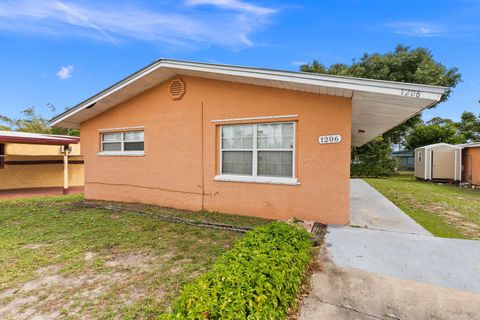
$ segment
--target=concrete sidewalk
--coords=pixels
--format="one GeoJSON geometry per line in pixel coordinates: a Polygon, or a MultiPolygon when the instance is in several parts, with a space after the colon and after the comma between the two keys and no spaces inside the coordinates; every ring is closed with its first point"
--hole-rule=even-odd
{"type": "Polygon", "coordinates": [[[362,179],[351,179],[350,184],[350,225],[365,228],[398,232],[421,234],[422,235],[432,235],[381,194],[362,179]]]}

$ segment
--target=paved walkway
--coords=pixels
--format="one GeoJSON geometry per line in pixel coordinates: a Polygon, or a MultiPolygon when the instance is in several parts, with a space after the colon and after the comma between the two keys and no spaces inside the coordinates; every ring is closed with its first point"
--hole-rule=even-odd
{"type": "Polygon", "coordinates": [[[394,277],[427,283],[459,290],[480,293],[480,241],[439,238],[430,236],[346,227],[328,227],[328,232],[326,236],[326,244],[332,254],[334,263],[340,266],[349,267],[394,277]]]}
{"type": "Polygon", "coordinates": [[[351,226],[328,226],[326,238],[321,254],[317,258],[322,269],[312,274],[311,291],[303,302],[300,311],[300,320],[335,319],[342,320],[409,319],[416,320],[445,319],[480,320],[480,247],[480,241],[439,238],[433,236],[382,195],[361,179],[351,179],[351,226]]]}
{"type": "Polygon", "coordinates": [[[347,227],[329,226],[325,241],[332,253],[334,262],[339,265],[415,281],[419,281],[455,289],[480,293],[480,241],[439,238],[433,236],[367,183],[360,179],[351,179],[351,225],[357,228],[347,227]]]}
{"type": "Polygon", "coordinates": [[[362,179],[351,179],[350,186],[350,225],[355,226],[372,229],[427,235],[432,235],[376,190],[362,179]]]}
{"type": "Polygon", "coordinates": [[[463,291],[459,291],[429,284],[401,279],[382,275],[353,268],[339,266],[333,263],[326,247],[323,247],[322,252],[317,258],[323,270],[313,274],[311,280],[311,289],[308,295],[301,303],[299,320],[317,320],[324,319],[347,320],[391,320],[395,319],[408,320],[480,320],[480,295],[463,291]]]}

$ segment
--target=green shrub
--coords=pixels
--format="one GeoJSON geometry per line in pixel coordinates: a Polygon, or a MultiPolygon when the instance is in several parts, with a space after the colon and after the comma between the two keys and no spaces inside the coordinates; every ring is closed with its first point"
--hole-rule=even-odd
{"type": "Polygon", "coordinates": [[[295,300],[300,289],[305,271],[311,259],[312,245],[312,240],[309,233],[300,227],[279,222],[274,222],[267,225],[259,227],[247,233],[236,245],[217,260],[210,271],[184,287],[180,295],[173,304],[171,313],[163,317],[165,319],[285,319],[289,308],[295,300]]]}
{"type": "Polygon", "coordinates": [[[382,139],[382,137],[377,137],[376,139],[360,147],[354,148],[352,150],[352,161],[350,169],[351,177],[388,177],[396,173],[397,161],[390,156],[392,150],[389,142],[382,139]]]}

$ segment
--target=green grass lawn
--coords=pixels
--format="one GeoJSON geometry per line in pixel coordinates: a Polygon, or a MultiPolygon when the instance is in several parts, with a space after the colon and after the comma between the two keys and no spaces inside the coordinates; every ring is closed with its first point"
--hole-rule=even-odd
{"type": "Polygon", "coordinates": [[[451,185],[428,182],[416,181],[412,174],[401,174],[390,178],[369,178],[365,180],[411,217],[434,235],[442,237],[472,239],[480,239],[480,192],[451,185]]]}
{"type": "Polygon", "coordinates": [[[201,221],[220,222],[246,226],[257,226],[268,222],[262,219],[214,213],[197,213],[140,205],[128,205],[148,211],[153,215],[141,215],[125,211],[117,212],[100,209],[78,208],[71,203],[80,199],[77,195],[58,199],[0,202],[0,319],[26,319],[34,315],[57,318],[80,319],[154,319],[166,309],[183,284],[208,270],[217,257],[231,247],[243,234],[164,222],[154,217],[155,213],[179,216],[201,221]]]}

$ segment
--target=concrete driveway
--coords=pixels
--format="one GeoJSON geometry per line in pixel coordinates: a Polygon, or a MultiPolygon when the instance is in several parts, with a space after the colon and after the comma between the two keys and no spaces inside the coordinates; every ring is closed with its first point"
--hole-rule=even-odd
{"type": "Polygon", "coordinates": [[[375,189],[362,179],[351,179],[350,184],[350,225],[365,228],[380,230],[427,235],[432,235],[412,219],[375,189]]]}
{"type": "Polygon", "coordinates": [[[351,227],[329,226],[326,238],[326,243],[332,253],[333,260],[336,264],[409,280],[425,282],[454,289],[480,293],[480,241],[452,239],[434,237],[401,210],[362,179],[351,179],[351,188],[350,208],[351,216],[351,227]]]}
{"type": "Polygon", "coordinates": [[[480,320],[480,247],[480,241],[439,238],[432,235],[382,195],[364,181],[359,179],[351,179],[351,226],[328,226],[322,253],[317,258],[322,269],[312,275],[311,291],[302,304],[300,316],[301,320],[318,319],[456,319],[480,320]]]}

